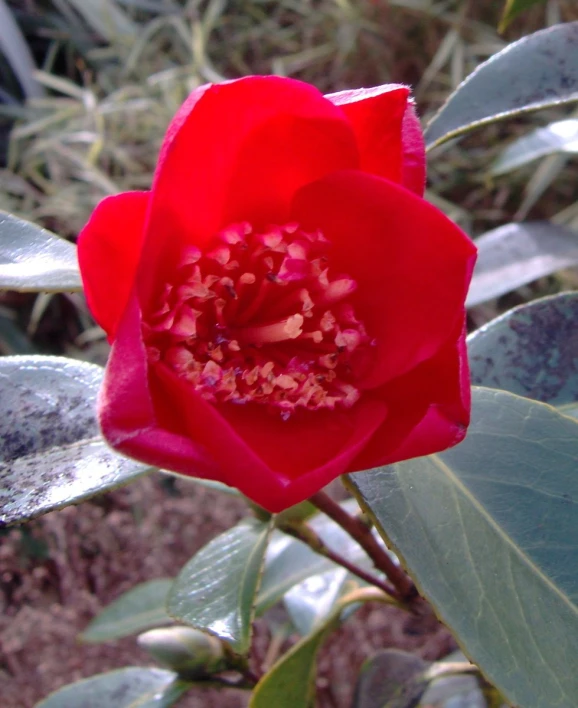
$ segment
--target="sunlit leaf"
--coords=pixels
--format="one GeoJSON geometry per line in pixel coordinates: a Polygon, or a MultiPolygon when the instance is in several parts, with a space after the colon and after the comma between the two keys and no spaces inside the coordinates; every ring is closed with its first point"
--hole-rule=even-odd
{"type": "Polygon", "coordinates": [[[499,32],[503,32],[511,21],[522,12],[539,3],[545,4],[546,0],[506,0],[505,5],[499,26],[499,32]]]}
{"type": "Polygon", "coordinates": [[[130,667],[97,675],[63,687],[37,704],[36,708],[165,708],[173,705],[190,688],[190,684],[179,679],[174,672],[154,668],[140,667],[130,667]]]}
{"type": "Polygon", "coordinates": [[[554,26],[527,36],[511,44],[477,67],[454,91],[428,125],[425,132],[426,146],[430,149],[462,134],[484,125],[532,111],[578,100],[578,21],[554,26]]]}
{"type": "Polygon", "coordinates": [[[105,444],[99,432],[95,414],[97,394],[102,377],[102,369],[95,365],[61,357],[39,356],[0,357],[0,525],[22,521],[52,510],[75,503],[132,481],[151,469],[116,454],[105,444]]]}
{"type": "Polygon", "coordinates": [[[144,582],[134,587],[105,608],[97,617],[93,619],[82,634],[81,639],[86,642],[99,642],[115,640],[154,627],[171,624],[173,622],[166,610],[166,599],[173,582],[172,579],[164,578],[144,582]]]}
{"type": "Polygon", "coordinates": [[[445,453],[351,475],[349,481],[363,505],[403,560],[418,585],[457,638],[463,648],[511,703],[528,708],[572,708],[578,695],[578,673],[575,669],[578,641],[578,423],[547,405],[501,391],[474,387],[471,428],[464,442],[445,453]]]}
{"type": "Polygon", "coordinates": [[[472,382],[478,385],[505,390],[554,405],[564,414],[578,417],[578,292],[568,292],[534,301],[516,308],[495,319],[469,336],[468,345],[472,382]]]}
{"type": "Polygon", "coordinates": [[[215,635],[228,643],[237,654],[244,654],[250,649],[251,627],[255,611],[256,597],[261,577],[265,553],[271,529],[271,523],[265,524],[253,519],[248,519],[214,539],[202,549],[186,564],[177,578],[169,594],[167,606],[170,615],[180,621],[215,635]]]}
{"type": "Polygon", "coordinates": [[[555,122],[537,129],[513,142],[504,150],[490,168],[490,175],[495,176],[504,174],[539,158],[555,153],[578,153],[578,119],[573,118],[555,122]]]}
{"type": "Polygon", "coordinates": [[[578,235],[566,227],[548,222],[530,222],[526,223],[511,223],[492,230],[477,238],[478,258],[465,305],[470,307],[512,291],[528,283],[562,269],[578,264],[578,235]]]}
{"type": "Polygon", "coordinates": [[[81,290],[82,286],[77,261],[76,246],[48,231],[0,210],[0,288],[21,291],[49,291],[53,292],[81,290]]]}

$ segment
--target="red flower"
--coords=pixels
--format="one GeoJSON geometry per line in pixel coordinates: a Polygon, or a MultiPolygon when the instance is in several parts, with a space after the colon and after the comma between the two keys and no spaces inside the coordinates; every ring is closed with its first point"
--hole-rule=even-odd
{"type": "Polygon", "coordinates": [[[310,496],[338,475],[442,450],[462,440],[469,420],[469,378],[464,343],[464,301],[476,253],[471,241],[437,209],[422,199],[424,180],[423,139],[406,87],[392,85],[322,96],[315,88],[294,80],[274,77],[253,77],[195,89],[172,122],[164,140],[151,192],[121,194],[101,201],[79,238],[79,257],[88,303],[113,345],[100,398],[99,417],[104,437],[120,452],[151,464],[194,476],[219,480],[237,488],[265,508],[276,512],[310,496]]]}

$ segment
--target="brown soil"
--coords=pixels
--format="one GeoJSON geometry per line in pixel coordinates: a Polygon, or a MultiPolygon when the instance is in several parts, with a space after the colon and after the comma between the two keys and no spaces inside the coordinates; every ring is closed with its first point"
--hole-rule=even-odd
{"type": "MultiPolygon", "coordinates": [[[[214,536],[234,524],[245,512],[242,501],[179,480],[169,485],[158,476],[151,476],[123,489],[77,507],[70,507],[5,533],[0,550],[0,570],[2,614],[0,618],[0,690],[2,708],[31,708],[38,700],[65,684],[97,673],[125,666],[154,664],[132,638],[101,645],[81,645],[76,638],[91,618],[119,595],[144,580],[175,575],[192,554],[214,536]]],[[[330,639],[319,660],[319,708],[349,708],[355,678],[361,662],[375,649],[390,647],[404,648],[428,659],[440,658],[454,645],[446,629],[435,623],[424,625],[394,609],[367,604],[330,639]]],[[[245,708],[248,694],[238,691],[219,691],[198,689],[190,691],[178,704],[180,708],[245,708]]],[[[258,620],[255,659],[256,666],[265,658],[269,635],[266,620],[258,620]]]]}

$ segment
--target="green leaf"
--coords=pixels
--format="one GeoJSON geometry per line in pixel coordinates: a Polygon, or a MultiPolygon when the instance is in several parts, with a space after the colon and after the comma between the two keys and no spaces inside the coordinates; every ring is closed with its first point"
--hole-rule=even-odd
{"type": "Polygon", "coordinates": [[[20,522],[55,509],[61,508],[122,485],[147,472],[149,468],[120,456],[110,450],[101,437],[95,416],[96,397],[102,377],[102,369],[95,365],[61,357],[39,356],[0,357],[0,525],[20,522]]]}
{"type": "Polygon", "coordinates": [[[360,672],[353,701],[352,708],[416,708],[420,703],[420,699],[428,687],[429,679],[425,677],[425,672],[429,665],[419,657],[403,651],[388,649],[380,652],[364,662],[360,672]]]}
{"type": "Polygon", "coordinates": [[[578,423],[549,406],[502,391],[473,388],[472,424],[465,442],[441,454],[351,475],[348,481],[382,533],[404,561],[414,579],[464,649],[509,702],[528,708],[574,708],[578,694],[578,514],[578,423]]]}
{"type": "Polygon", "coordinates": [[[551,123],[545,127],[539,128],[511,143],[500,155],[490,168],[490,175],[495,176],[504,174],[525,165],[534,160],[556,153],[578,153],[578,119],[572,118],[551,123]]]}
{"type": "Polygon", "coordinates": [[[186,564],[177,578],[169,594],[167,607],[170,615],[178,620],[215,635],[229,644],[237,654],[246,654],[250,647],[251,627],[255,612],[255,600],[261,577],[264,559],[272,523],[264,524],[252,519],[246,519],[233,528],[214,539],[202,549],[186,564]]]}
{"type": "Polygon", "coordinates": [[[576,343],[578,315],[578,292],[568,292],[534,301],[516,308],[495,319],[468,337],[469,358],[473,384],[504,390],[556,406],[561,412],[578,418],[578,364],[576,343]]]}
{"type": "Polygon", "coordinates": [[[511,44],[482,64],[461,83],[430,122],[425,131],[426,144],[429,149],[481,126],[532,111],[578,100],[578,21],[550,27],[525,37],[511,44]]]}
{"type": "Polygon", "coordinates": [[[500,33],[504,31],[513,19],[522,12],[539,3],[543,3],[547,0],[506,0],[506,2],[498,29],[500,33]]]}
{"type": "Polygon", "coordinates": [[[466,303],[468,307],[474,306],[490,299],[498,297],[519,287],[561,269],[573,266],[578,263],[578,235],[566,227],[545,222],[511,223],[494,229],[479,237],[475,242],[478,249],[478,257],[466,303]]]}
{"type": "Polygon", "coordinates": [[[54,234],[31,223],[0,210],[0,288],[26,292],[50,291],[48,292],[80,291],[82,287],[78,265],[75,246],[54,234]]]}
{"type": "Polygon", "coordinates": [[[166,611],[166,601],[168,593],[174,581],[167,578],[162,578],[141,583],[122,595],[116,600],[105,608],[97,617],[92,620],[80,637],[82,641],[94,643],[115,640],[143,631],[149,628],[172,624],[173,621],[166,611]]]}
{"type": "Polygon", "coordinates": [[[173,672],[159,669],[143,667],[130,667],[97,675],[63,687],[37,704],[36,708],[113,708],[169,708],[191,687],[189,683],[179,680],[177,675],[173,672]]]}

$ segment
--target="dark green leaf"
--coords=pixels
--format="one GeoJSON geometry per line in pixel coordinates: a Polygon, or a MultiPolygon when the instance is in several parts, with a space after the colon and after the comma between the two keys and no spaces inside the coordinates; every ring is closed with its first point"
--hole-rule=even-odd
{"type": "Polygon", "coordinates": [[[425,132],[426,145],[429,149],[483,125],[540,109],[578,100],[578,21],[554,26],[525,37],[511,44],[482,64],[454,91],[428,125],[425,132]]]}
{"type": "Polygon", "coordinates": [[[424,675],[429,664],[418,657],[406,652],[389,649],[378,653],[366,661],[363,665],[358,679],[352,708],[416,708],[429,683],[428,679],[424,675]]]}
{"type": "Polygon", "coordinates": [[[264,524],[252,519],[247,519],[213,540],[196,554],[184,567],[172,587],[167,604],[169,614],[176,619],[217,636],[229,644],[236,653],[245,654],[250,647],[251,627],[255,611],[255,600],[261,578],[263,563],[272,524],[264,524]]]}
{"type": "Polygon", "coordinates": [[[82,286],[77,261],[76,246],[48,231],[5,212],[0,210],[0,289],[7,289],[19,291],[45,291],[56,292],[81,290],[82,286]]]}
{"type": "Polygon", "coordinates": [[[166,610],[166,601],[168,593],[174,581],[166,578],[141,583],[122,595],[116,600],[105,608],[97,617],[93,619],[81,636],[82,640],[86,642],[99,642],[115,640],[149,628],[172,624],[172,620],[166,610]]]}
{"type": "Polygon", "coordinates": [[[549,406],[502,391],[474,388],[471,428],[465,441],[445,453],[351,475],[350,483],[376,524],[405,562],[414,579],[466,651],[510,702],[528,708],[574,708],[578,691],[578,521],[578,423],[549,406]]]}
{"type": "Polygon", "coordinates": [[[569,292],[534,301],[514,309],[489,323],[468,337],[468,345],[472,382],[477,385],[506,390],[516,394],[554,405],[564,414],[578,417],[578,292],[569,292]]]}
{"type": "Polygon", "coordinates": [[[530,282],[564,268],[576,265],[578,261],[578,235],[565,227],[547,222],[510,223],[490,231],[475,240],[479,253],[466,304],[470,307],[502,295],[530,282]]]}
{"type": "Polygon", "coordinates": [[[545,3],[547,0],[506,0],[506,2],[499,27],[499,32],[503,32],[511,21],[522,12],[539,3],[545,3]]]}
{"type": "Polygon", "coordinates": [[[61,357],[31,356],[0,357],[0,525],[22,521],[46,512],[78,502],[131,481],[147,471],[147,467],[117,455],[108,448],[100,435],[95,416],[96,397],[102,376],[102,369],[95,365],[61,357]]]}
{"type": "Polygon", "coordinates": [[[190,684],[180,680],[174,672],[159,669],[143,667],[131,667],[97,675],[63,687],[36,705],[37,708],[167,708],[172,705],[190,688],[190,684]]]}
{"type": "Polygon", "coordinates": [[[535,130],[529,134],[521,137],[508,146],[491,166],[490,173],[493,176],[504,174],[539,158],[556,153],[578,153],[578,119],[573,118],[554,122],[546,126],[535,130]]]}

